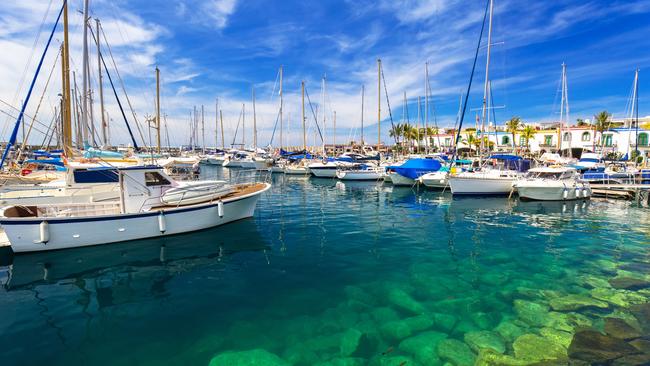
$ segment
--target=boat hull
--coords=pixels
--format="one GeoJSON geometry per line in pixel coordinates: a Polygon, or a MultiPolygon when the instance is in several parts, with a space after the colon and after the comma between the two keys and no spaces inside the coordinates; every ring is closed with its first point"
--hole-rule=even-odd
{"type": "Polygon", "coordinates": [[[312,175],[316,177],[327,178],[334,178],[336,177],[337,167],[322,167],[318,168],[310,167],[309,169],[312,175]]]}
{"type": "Polygon", "coordinates": [[[35,218],[1,219],[0,223],[4,228],[13,251],[18,253],[64,249],[89,246],[172,235],[195,231],[222,225],[234,221],[253,216],[257,201],[261,193],[269,189],[271,185],[267,184],[265,188],[251,194],[230,200],[224,200],[220,216],[219,203],[215,202],[196,206],[132,214],[65,218],[35,218]],[[43,221],[47,221],[46,227],[48,239],[47,243],[42,243],[43,221]]]}
{"type": "Polygon", "coordinates": [[[453,195],[509,195],[511,192],[514,179],[509,177],[499,178],[467,177],[455,177],[451,176],[448,180],[453,195]]]}
{"type": "Polygon", "coordinates": [[[518,184],[516,187],[520,199],[525,200],[548,201],[561,201],[583,199],[587,199],[591,197],[591,189],[587,186],[579,186],[569,187],[548,185],[536,185],[518,184]]]}
{"type": "Polygon", "coordinates": [[[392,172],[386,177],[389,177],[393,185],[398,186],[414,186],[417,182],[413,179],[406,177],[403,176],[398,173],[394,172],[392,172]]]}
{"type": "Polygon", "coordinates": [[[437,172],[433,173],[426,174],[420,177],[420,180],[424,186],[431,188],[442,189],[449,187],[448,176],[448,172],[437,172]]]}
{"type": "Polygon", "coordinates": [[[365,180],[378,180],[383,179],[384,175],[382,172],[376,171],[338,171],[336,175],[338,179],[343,180],[354,180],[358,181],[365,180]]]}

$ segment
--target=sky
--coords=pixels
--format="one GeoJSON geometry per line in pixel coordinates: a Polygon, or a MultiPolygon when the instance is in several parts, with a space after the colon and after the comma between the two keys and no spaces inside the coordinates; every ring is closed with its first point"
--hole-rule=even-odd
{"type": "MultiPolygon", "coordinates": [[[[461,95],[466,92],[486,5],[484,0],[346,0],[304,1],[178,0],[152,3],[146,0],[90,0],[90,17],[100,19],[118,71],[113,67],[106,45],[101,46],[123,106],[132,105],[134,114],[127,108],[126,117],[132,125],[136,119],[144,133],[135,135],[139,143],[151,144],[144,117],[155,114],[155,67],[161,71],[161,107],[167,127],[162,140],[174,146],[190,143],[191,110],[204,106],[205,145],[221,145],[216,116],[216,102],[223,113],[226,146],[235,141],[253,144],[253,115],[257,126],[259,146],[280,145],[278,70],[283,67],[283,145],[302,145],[301,84],[304,80],[307,92],[306,133],[309,145],[320,145],[319,128],[327,143],[361,140],[362,86],[366,89],[363,107],[365,141],[377,142],[378,100],[377,59],[381,59],[385,83],[381,88],[381,143],[393,143],[387,132],[392,123],[417,123],[419,97],[421,122],[427,117],[430,126],[449,127],[455,124],[461,95]],[[425,66],[428,62],[429,98],[425,108],[425,66]],[[128,95],[128,102],[117,76],[118,72],[128,95]],[[243,127],[240,117],[243,108],[245,112],[243,127]],[[252,90],[256,96],[253,114],[252,90]],[[336,111],[336,130],[332,127],[336,111]]],[[[639,115],[649,115],[645,70],[650,70],[650,0],[604,1],[565,0],[549,1],[495,0],[489,75],[496,123],[500,125],[515,115],[527,123],[559,121],[561,64],[566,63],[570,120],[588,119],[603,109],[620,118],[627,116],[635,69],[639,69],[639,115]]],[[[46,43],[61,5],[61,0],[11,0],[0,6],[0,141],[8,139],[46,43]]],[[[61,73],[57,54],[63,38],[60,25],[57,29],[26,109],[28,115],[37,119],[27,141],[39,145],[46,137],[61,91],[61,73]]],[[[69,0],[71,64],[81,91],[83,0],[69,0]]],[[[473,126],[482,102],[486,67],[487,31],[479,53],[475,76],[468,102],[464,126],[473,126]]],[[[107,79],[104,74],[105,105],[110,121],[111,144],[129,144],[128,132],[107,79]]],[[[90,47],[90,69],[95,121],[99,120],[97,57],[93,43],[90,47]]]]}

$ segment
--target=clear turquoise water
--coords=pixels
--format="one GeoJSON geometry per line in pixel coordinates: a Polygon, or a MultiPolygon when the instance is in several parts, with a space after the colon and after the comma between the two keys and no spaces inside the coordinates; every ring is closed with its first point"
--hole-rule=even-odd
{"type": "MultiPolygon", "coordinates": [[[[521,333],[548,336],[548,329],[566,331],[568,338],[580,325],[603,329],[603,318],[613,314],[633,321],[628,305],[650,299],[648,290],[625,291],[626,303],[607,303],[607,309],[590,307],[555,313],[547,308],[552,299],[576,293],[590,298],[595,288],[608,288],[606,281],[618,275],[648,280],[650,229],[650,211],[621,203],[524,203],[502,198],[452,199],[449,194],[363,182],[342,184],[328,179],[273,176],[273,189],[261,199],[255,217],[218,228],[186,235],[75,250],[16,256],[4,253],[0,270],[0,345],[3,365],[163,365],[207,365],[217,356],[213,364],[252,365],[292,364],[311,365],[327,361],[334,365],[438,365],[471,362],[479,349],[467,348],[467,335],[485,330],[514,357],[513,342],[521,333]],[[545,307],[532,318],[526,314],[532,303],[545,307]],[[562,326],[544,320],[552,313],[563,319],[562,326]],[[442,338],[458,340],[440,346],[442,338]],[[228,351],[259,351],[233,354],[228,351]]],[[[224,175],[219,169],[207,173],[224,175]]]]}

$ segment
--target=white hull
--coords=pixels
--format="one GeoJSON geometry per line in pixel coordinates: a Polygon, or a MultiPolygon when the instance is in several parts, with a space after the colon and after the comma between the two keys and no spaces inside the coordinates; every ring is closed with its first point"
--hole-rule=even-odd
{"type": "Polygon", "coordinates": [[[269,165],[266,160],[243,160],[238,163],[241,168],[250,169],[263,170],[267,170],[269,165]]]}
{"type": "Polygon", "coordinates": [[[553,184],[549,184],[549,182],[541,182],[536,184],[532,182],[522,182],[515,185],[520,198],[526,200],[553,201],[558,201],[582,199],[587,199],[591,197],[591,190],[589,186],[580,184],[581,185],[565,187],[564,185],[553,184]]]}
{"type": "Polygon", "coordinates": [[[348,171],[344,170],[339,170],[336,174],[337,178],[341,180],[379,180],[384,178],[385,174],[378,170],[352,170],[348,171]]]}
{"type": "Polygon", "coordinates": [[[306,175],[310,174],[310,172],[308,168],[304,167],[292,167],[289,166],[285,167],[284,173],[288,175],[306,175]]]}
{"type": "Polygon", "coordinates": [[[35,186],[28,189],[15,190],[1,194],[0,205],[4,206],[13,205],[59,204],[70,203],[84,203],[99,202],[115,200],[119,199],[119,186],[115,183],[103,183],[101,184],[89,184],[85,185],[79,184],[74,187],[59,187],[35,186]]]}
{"type": "Polygon", "coordinates": [[[513,190],[512,186],[514,181],[514,177],[483,177],[479,176],[475,177],[465,177],[451,176],[448,180],[453,195],[508,195],[513,190]]]}
{"type": "Polygon", "coordinates": [[[223,166],[224,164],[227,160],[225,157],[209,157],[202,161],[203,164],[219,166],[223,166]]]}
{"type": "Polygon", "coordinates": [[[333,167],[335,168],[329,167],[324,167],[318,168],[310,167],[310,173],[316,177],[331,178],[336,178],[337,167],[333,167]]]}
{"type": "Polygon", "coordinates": [[[233,159],[226,161],[222,166],[230,168],[238,168],[242,167],[242,161],[240,160],[231,160],[233,159]]]}
{"type": "Polygon", "coordinates": [[[415,185],[416,183],[417,182],[413,179],[406,177],[403,176],[395,172],[392,172],[384,179],[389,178],[394,186],[408,186],[410,187],[415,185]]]}
{"type": "Polygon", "coordinates": [[[172,235],[210,228],[252,216],[260,194],[271,187],[267,183],[265,188],[250,194],[223,200],[222,216],[219,215],[219,204],[215,202],[197,206],[176,208],[132,214],[115,214],[99,216],[76,217],[28,218],[4,219],[0,220],[14,252],[29,252],[72,248],[172,235]],[[48,222],[46,226],[48,241],[44,245],[41,241],[44,221],[48,222]]]}
{"type": "Polygon", "coordinates": [[[284,173],[285,169],[284,166],[279,165],[275,165],[271,167],[270,166],[269,171],[272,173],[284,173]]]}
{"type": "Polygon", "coordinates": [[[433,173],[429,173],[424,175],[420,177],[420,180],[426,187],[443,189],[449,187],[448,176],[448,172],[437,172],[433,173]]]}

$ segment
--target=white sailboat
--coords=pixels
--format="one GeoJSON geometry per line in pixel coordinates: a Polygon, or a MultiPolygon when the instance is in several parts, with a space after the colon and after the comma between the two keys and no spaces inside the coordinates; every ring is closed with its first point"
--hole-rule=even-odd
{"type": "Polygon", "coordinates": [[[220,181],[178,184],[160,168],[152,166],[117,168],[120,188],[120,197],[118,201],[105,203],[61,204],[39,204],[27,206],[8,206],[3,209],[0,220],[14,252],[25,252],[64,249],[179,234],[221,225],[253,215],[257,200],[261,194],[270,188],[269,183],[255,183],[230,186],[220,181]]]}

